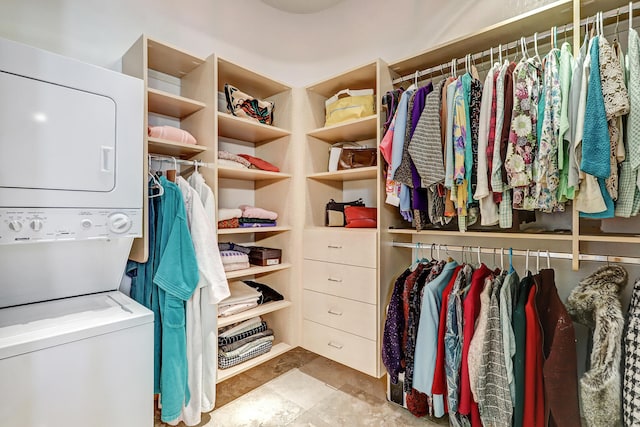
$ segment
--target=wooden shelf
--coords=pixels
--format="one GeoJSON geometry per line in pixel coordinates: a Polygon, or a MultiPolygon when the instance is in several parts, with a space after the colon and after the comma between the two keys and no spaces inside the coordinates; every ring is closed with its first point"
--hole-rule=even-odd
{"type": "Polygon", "coordinates": [[[195,100],[172,94],[152,88],[147,88],[148,98],[148,106],[149,112],[182,119],[187,116],[206,107],[204,103],[195,100]]]}
{"type": "Polygon", "coordinates": [[[192,157],[207,150],[207,147],[199,145],[181,143],[159,138],[148,137],[148,152],[152,154],[158,154],[180,158],[187,159],[192,157]]]}
{"type": "Polygon", "coordinates": [[[293,304],[289,301],[285,300],[275,301],[263,304],[249,310],[227,317],[219,317],[218,320],[217,327],[219,328],[239,322],[258,316],[259,316],[289,307],[293,304]]]}
{"type": "Polygon", "coordinates": [[[218,229],[218,235],[244,234],[257,233],[270,233],[290,231],[293,229],[289,226],[276,226],[274,227],[260,227],[238,228],[232,228],[218,229]]]}
{"type": "Polygon", "coordinates": [[[353,141],[360,141],[370,139],[375,139],[377,136],[377,115],[370,116],[326,127],[316,129],[308,133],[308,135],[328,142],[353,141]]]}
{"type": "Polygon", "coordinates": [[[219,136],[248,142],[257,143],[267,142],[290,135],[290,131],[273,126],[267,125],[248,119],[240,118],[227,113],[218,112],[218,128],[219,136]]]}
{"type": "Polygon", "coordinates": [[[601,235],[579,235],[579,241],[586,242],[595,242],[618,243],[633,243],[635,244],[640,243],[640,235],[633,235],[611,234],[605,234],[601,235]]]}
{"type": "Polygon", "coordinates": [[[326,98],[329,98],[339,91],[345,89],[376,89],[376,63],[374,62],[350,70],[322,81],[306,88],[308,90],[319,94],[326,98]]]}
{"type": "Polygon", "coordinates": [[[484,51],[491,46],[496,47],[500,44],[512,43],[516,35],[530,36],[537,32],[547,30],[553,26],[561,26],[572,22],[573,0],[559,0],[523,14],[447,42],[426,50],[421,53],[390,64],[390,69],[402,76],[413,73],[417,70],[421,70],[449,62],[453,58],[463,58],[466,54],[484,51]]]}
{"type": "Polygon", "coordinates": [[[308,175],[307,178],[316,180],[335,181],[351,181],[369,179],[376,179],[378,171],[377,166],[373,166],[371,167],[367,167],[344,170],[333,172],[325,172],[308,175]]]}
{"type": "Polygon", "coordinates": [[[205,60],[185,52],[172,46],[151,39],[147,39],[148,53],[148,68],[170,75],[181,78],[205,62],[205,60]]]}
{"type": "Polygon", "coordinates": [[[217,384],[225,380],[261,364],[278,356],[292,349],[294,347],[285,343],[279,343],[274,345],[268,353],[256,357],[238,365],[225,369],[218,369],[217,380],[217,384]]]}
{"type": "Polygon", "coordinates": [[[218,58],[218,91],[223,92],[225,83],[229,83],[244,92],[258,98],[267,98],[277,94],[291,89],[290,87],[280,82],[252,71],[222,58],[218,58]]]}
{"type": "Polygon", "coordinates": [[[279,180],[291,178],[290,174],[266,171],[255,169],[241,169],[229,167],[218,167],[218,176],[222,178],[244,180],[250,181],[265,180],[279,180]]]}
{"type": "Polygon", "coordinates": [[[546,233],[507,232],[477,231],[470,231],[462,232],[454,230],[425,230],[419,231],[412,229],[388,229],[388,233],[393,234],[404,235],[445,236],[465,238],[488,238],[511,239],[540,240],[572,241],[572,234],[546,233]]]}
{"type": "Polygon", "coordinates": [[[247,269],[238,270],[226,272],[227,279],[247,277],[282,270],[287,269],[291,267],[291,263],[281,263],[281,264],[270,266],[252,266],[247,269]]]}

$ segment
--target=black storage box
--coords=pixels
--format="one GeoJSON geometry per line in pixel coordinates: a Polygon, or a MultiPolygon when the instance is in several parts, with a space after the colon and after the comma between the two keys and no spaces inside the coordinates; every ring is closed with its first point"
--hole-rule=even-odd
{"type": "Polygon", "coordinates": [[[281,263],[281,249],[262,247],[251,247],[251,251],[249,254],[249,258],[250,264],[261,266],[266,266],[277,265],[281,263]]]}

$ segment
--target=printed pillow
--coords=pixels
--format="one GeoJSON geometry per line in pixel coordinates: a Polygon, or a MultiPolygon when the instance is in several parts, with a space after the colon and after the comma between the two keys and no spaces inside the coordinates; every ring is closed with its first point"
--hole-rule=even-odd
{"type": "Polygon", "coordinates": [[[273,121],[273,114],[274,102],[260,100],[242,92],[232,85],[225,84],[225,92],[228,108],[234,116],[252,119],[264,124],[271,125],[273,121]]]}

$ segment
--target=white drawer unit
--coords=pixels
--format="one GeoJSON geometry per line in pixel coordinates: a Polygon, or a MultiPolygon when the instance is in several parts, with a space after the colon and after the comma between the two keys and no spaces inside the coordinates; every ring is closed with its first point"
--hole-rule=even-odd
{"type": "Polygon", "coordinates": [[[303,320],[303,346],[313,352],[373,376],[377,377],[376,364],[378,356],[376,342],[308,320],[303,320]]]}
{"type": "Polygon", "coordinates": [[[363,267],[312,260],[304,259],[304,265],[303,284],[304,288],[315,291],[359,301],[371,304],[377,304],[376,273],[376,269],[367,267],[363,267]]]}
{"type": "Polygon", "coordinates": [[[315,322],[325,325],[375,341],[377,332],[376,323],[376,306],[374,305],[352,300],[324,294],[308,290],[304,290],[304,317],[315,322]]]}
{"type": "Polygon", "coordinates": [[[334,230],[328,229],[310,229],[305,231],[304,240],[304,258],[309,259],[365,267],[376,268],[376,256],[377,252],[376,241],[376,230],[334,230]]]}

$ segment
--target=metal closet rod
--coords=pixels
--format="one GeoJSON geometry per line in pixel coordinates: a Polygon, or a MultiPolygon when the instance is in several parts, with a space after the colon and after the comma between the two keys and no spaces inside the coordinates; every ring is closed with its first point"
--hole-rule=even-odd
{"type": "MultiPolygon", "coordinates": [[[[433,74],[437,71],[443,72],[455,61],[456,66],[465,63],[466,59],[465,57],[462,58],[454,58],[450,61],[417,72],[394,79],[392,83],[396,84],[433,74]]],[[[603,20],[622,15],[629,12],[629,6],[623,6],[603,13],[603,20]]],[[[483,51],[470,54],[471,62],[491,55],[492,49],[494,54],[499,54],[499,48],[491,48],[483,51]]],[[[561,26],[556,26],[556,34],[561,34],[573,30],[573,23],[569,23],[561,26]]],[[[501,44],[503,50],[508,53],[510,44],[513,43],[514,45],[513,49],[517,51],[520,46],[520,40],[501,44]]],[[[548,29],[547,31],[537,34],[537,41],[543,40],[551,37],[552,31],[548,29]]],[[[580,21],[581,26],[594,21],[594,17],[589,17],[580,21]]],[[[525,43],[528,45],[534,42],[536,36],[531,36],[525,39],[525,43]]],[[[640,3],[629,3],[633,10],[640,9],[640,3]]]]}
{"type": "MultiPolygon", "coordinates": [[[[476,246],[461,246],[433,243],[431,244],[418,242],[414,243],[397,242],[393,241],[392,247],[396,247],[414,249],[433,249],[466,253],[496,255],[500,254],[500,250],[504,251],[504,255],[508,253],[510,248],[492,248],[476,246]]],[[[640,258],[636,257],[623,257],[608,255],[579,254],[578,256],[580,261],[612,262],[618,263],[635,264],[640,265],[640,258]]],[[[552,252],[544,250],[519,250],[511,249],[511,253],[516,256],[543,257],[572,260],[574,254],[562,252],[552,252]]]]}
{"type": "Polygon", "coordinates": [[[167,162],[171,163],[197,167],[215,168],[215,165],[211,163],[208,163],[197,160],[190,160],[178,159],[174,157],[161,155],[149,154],[149,159],[163,162],[167,162]]]}

